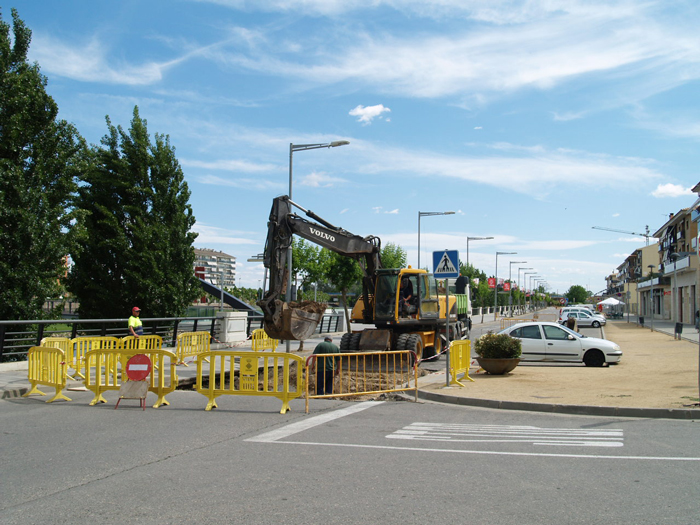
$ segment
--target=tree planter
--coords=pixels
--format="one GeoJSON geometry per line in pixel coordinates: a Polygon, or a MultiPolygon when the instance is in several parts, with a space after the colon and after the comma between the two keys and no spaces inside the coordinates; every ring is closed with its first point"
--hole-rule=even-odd
{"type": "Polygon", "coordinates": [[[481,368],[491,375],[503,375],[510,372],[519,364],[520,360],[519,358],[511,358],[499,359],[476,357],[477,360],[481,368]]]}

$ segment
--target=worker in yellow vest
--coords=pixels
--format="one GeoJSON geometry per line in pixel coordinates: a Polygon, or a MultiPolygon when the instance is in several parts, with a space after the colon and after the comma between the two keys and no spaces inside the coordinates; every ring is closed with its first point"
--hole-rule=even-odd
{"type": "Polygon", "coordinates": [[[137,338],[143,335],[143,329],[142,322],[139,316],[140,314],[140,307],[133,307],[132,311],[132,315],[128,321],[128,327],[131,335],[137,338]]]}

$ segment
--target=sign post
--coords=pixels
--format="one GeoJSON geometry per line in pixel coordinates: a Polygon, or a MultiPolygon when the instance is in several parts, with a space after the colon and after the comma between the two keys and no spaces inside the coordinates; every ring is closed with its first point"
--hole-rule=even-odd
{"type": "Polygon", "coordinates": [[[436,278],[440,277],[445,279],[445,298],[446,340],[446,387],[450,386],[450,329],[449,286],[449,278],[457,278],[459,275],[459,255],[457,250],[446,250],[442,251],[433,251],[433,272],[436,278]]]}
{"type": "Polygon", "coordinates": [[[146,379],[151,372],[152,368],[152,363],[150,358],[144,354],[138,354],[131,357],[126,364],[126,373],[128,380],[123,383],[120,388],[120,395],[114,410],[118,408],[121,399],[139,399],[143,410],[145,410],[145,402],[148,391],[148,383],[146,379]]]}

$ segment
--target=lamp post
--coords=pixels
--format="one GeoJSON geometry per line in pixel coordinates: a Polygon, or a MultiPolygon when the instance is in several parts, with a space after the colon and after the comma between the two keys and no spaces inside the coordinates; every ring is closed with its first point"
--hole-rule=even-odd
{"type": "Polygon", "coordinates": [[[654,265],[648,265],[650,272],[650,299],[651,297],[650,304],[650,309],[651,327],[651,331],[653,331],[654,308],[654,298],[653,275],[654,265]]]}
{"type": "MultiPolygon", "coordinates": [[[[537,274],[536,270],[535,272],[524,272],[523,275],[524,280],[524,284],[526,287],[526,289],[530,290],[531,288],[529,284],[528,284],[531,277],[532,276],[537,274]]],[[[527,302],[526,300],[526,304],[527,306],[527,302]]],[[[532,298],[531,301],[532,303],[532,298]]]]}
{"type": "MultiPolygon", "coordinates": [[[[349,144],[349,141],[343,140],[326,143],[308,144],[296,144],[290,143],[289,152],[289,182],[288,195],[290,200],[292,200],[293,160],[293,153],[297,151],[303,151],[315,149],[339,147],[349,144]]],[[[292,245],[290,244],[287,253],[287,268],[288,272],[287,281],[287,287],[285,297],[287,303],[291,303],[292,287],[292,245]]],[[[286,352],[290,353],[290,341],[286,340],[286,352]]]]}
{"type": "Polygon", "coordinates": [[[678,294],[676,276],[676,268],[677,260],[679,256],[678,253],[670,253],[669,257],[673,262],[674,266],[673,275],[672,302],[672,318],[674,323],[679,322],[677,314],[678,309],[677,304],[677,296],[678,294]]]}
{"type": "Polygon", "coordinates": [[[509,264],[509,303],[510,317],[514,316],[513,315],[512,296],[512,264],[523,264],[528,262],[526,261],[510,261],[509,264]]]}
{"type": "Polygon", "coordinates": [[[417,268],[420,268],[420,254],[421,250],[420,245],[421,221],[421,217],[430,216],[447,215],[451,215],[455,213],[454,211],[438,212],[423,212],[419,211],[418,214],[418,255],[417,259],[418,261],[417,268]]]}
{"type": "Polygon", "coordinates": [[[495,276],[494,303],[494,322],[497,317],[497,306],[498,284],[498,274],[497,276],[498,268],[498,256],[501,255],[513,254],[517,254],[517,252],[498,252],[497,250],[495,261],[495,273],[494,278],[495,276]]]}
{"type": "Polygon", "coordinates": [[[518,302],[519,312],[521,307],[520,302],[520,295],[522,295],[522,292],[520,284],[520,271],[523,270],[532,270],[532,268],[525,268],[521,267],[519,268],[518,269],[518,278],[517,282],[518,286],[518,290],[520,293],[518,298],[518,302]]]}
{"type": "Polygon", "coordinates": [[[466,261],[468,267],[469,265],[469,241],[472,240],[490,240],[495,238],[493,237],[467,237],[466,242],[467,240],[466,249],[466,261]]]}

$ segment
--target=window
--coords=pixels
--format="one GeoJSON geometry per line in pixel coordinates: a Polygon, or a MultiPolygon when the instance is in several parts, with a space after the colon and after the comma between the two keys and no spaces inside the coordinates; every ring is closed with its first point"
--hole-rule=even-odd
{"type": "Polygon", "coordinates": [[[544,325],[543,327],[545,334],[546,339],[555,340],[564,340],[568,339],[569,333],[556,326],[544,325]]]}
{"type": "Polygon", "coordinates": [[[511,336],[526,339],[542,339],[539,327],[536,325],[529,325],[517,329],[510,333],[511,336]]]}

